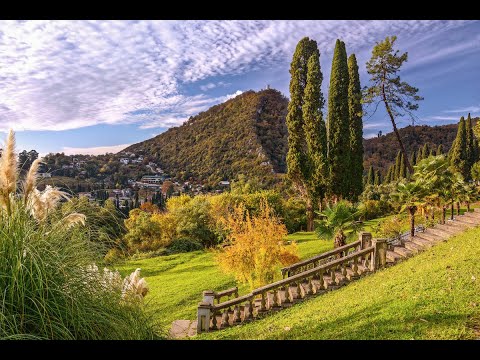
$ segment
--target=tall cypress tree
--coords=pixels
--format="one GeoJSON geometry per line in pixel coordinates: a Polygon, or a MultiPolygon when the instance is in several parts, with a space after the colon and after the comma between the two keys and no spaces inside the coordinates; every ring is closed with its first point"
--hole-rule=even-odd
{"type": "Polygon", "coordinates": [[[398,180],[399,178],[402,165],[401,163],[402,159],[401,158],[402,152],[400,151],[398,151],[396,158],[395,164],[394,179],[394,180],[398,180]]]}
{"type": "Polygon", "coordinates": [[[436,156],[437,154],[436,155],[436,150],[434,146],[432,146],[432,148],[430,150],[429,156],[436,156]]]}
{"type": "Polygon", "coordinates": [[[307,66],[307,80],[304,95],[303,115],[304,121],[303,129],[305,134],[307,149],[307,160],[309,163],[305,170],[304,177],[307,182],[307,192],[309,195],[307,202],[308,211],[311,217],[308,222],[313,226],[313,204],[309,204],[310,201],[321,199],[325,196],[325,188],[326,180],[324,176],[327,169],[327,152],[326,127],[323,118],[322,110],[324,103],[323,95],[321,91],[321,87],[323,76],[320,69],[319,53],[317,49],[310,57],[307,66]]]}
{"type": "Polygon", "coordinates": [[[330,194],[336,198],[341,197],[348,197],[349,191],[349,175],[350,171],[349,166],[350,139],[349,124],[348,89],[349,82],[348,73],[347,56],[344,42],[337,39],[333,56],[328,101],[328,115],[327,130],[328,152],[330,194]]]}
{"type": "Polygon", "coordinates": [[[471,117],[470,112],[467,117],[466,124],[466,138],[467,146],[466,151],[467,149],[468,168],[469,168],[467,180],[471,178],[470,171],[471,168],[476,161],[478,156],[477,151],[478,153],[478,145],[475,138],[473,131],[473,126],[471,117]]]}
{"type": "Polygon", "coordinates": [[[403,153],[401,153],[400,162],[400,168],[399,175],[399,179],[403,179],[406,178],[406,165],[404,160],[403,153]]]}
{"type": "Polygon", "coordinates": [[[387,174],[384,180],[384,183],[387,184],[393,181],[394,169],[394,165],[390,165],[388,169],[387,174]]]}
{"type": "Polygon", "coordinates": [[[422,149],[420,148],[417,149],[416,163],[418,164],[422,159],[422,149]]]}
{"type": "Polygon", "coordinates": [[[410,162],[412,165],[412,166],[416,165],[416,154],[414,150],[413,150],[410,157],[410,162]]]}
{"type": "Polygon", "coordinates": [[[437,148],[437,155],[442,155],[444,153],[443,146],[441,143],[437,148]]]}
{"type": "Polygon", "coordinates": [[[317,140],[322,136],[318,134],[309,134],[305,132],[317,131],[322,125],[314,125],[315,121],[323,121],[321,117],[321,108],[323,104],[323,97],[320,91],[322,77],[319,64],[319,54],[316,41],[305,37],[297,44],[290,67],[290,100],[286,120],[288,132],[287,175],[297,189],[307,202],[307,231],[313,230],[313,199],[323,184],[314,181],[319,174],[315,168],[321,156],[312,156],[311,149],[318,149],[317,140]],[[305,98],[305,92],[308,81],[309,63],[311,68],[308,102],[305,98]],[[304,109],[307,113],[307,126],[304,116],[304,109]],[[317,57],[310,62],[312,55],[317,57]]]}
{"type": "Polygon", "coordinates": [[[426,159],[429,155],[429,148],[427,143],[425,143],[422,150],[422,159],[426,159]]]}
{"type": "Polygon", "coordinates": [[[381,183],[381,175],[379,170],[378,169],[375,173],[374,181],[374,185],[380,185],[381,183]]]}
{"type": "Polygon", "coordinates": [[[449,158],[451,166],[457,171],[461,173],[465,178],[468,178],[469,174],[467,174],[469,171],[467,153],[467,143],[466,124],[463,116],[462,116],[459,123],[456,137],[453,143],[449,153],[449,158]]]}
{"type": "Polygon", "coordinates": [[[362,98],[360,82],[357,61],[354,53],[348,57],[348,73],[349,77],[348,94],[349,119],[350,137],[350,167],[349,171],[350,187],[350,194],[352,199],[356,200],[363,190],[362,184],[363,164],[363,132],[362,109],[361,98],[362,98]]]}
{"type": "Polygon", "coordinates": [[[370,166],[367,178],[367,185],[373,185],[374,183],[375,174],[374,171],[373,166],[370,166]]]}

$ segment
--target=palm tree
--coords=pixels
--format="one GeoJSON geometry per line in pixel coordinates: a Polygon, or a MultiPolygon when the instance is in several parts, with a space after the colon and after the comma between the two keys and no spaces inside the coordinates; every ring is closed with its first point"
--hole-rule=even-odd
{"type": "Polygon", "coordinates": [[[400,211],[408,211],[410,218],[410,234],[412,238],[415,234],[415,213],[419,207],[423,206],[424,202],[425,195],[427,194],[427,187],[425,183],[421,180],[417,180],[412,182],[406,183],[400,182],[397,187],[397,191],[392,194],[392,199],[402,205],[400,211]]]}
{"type": "Polygon", "coordinates": [[[361,223],[355,220],[358,215],[358,211],[346,201],[340,201],[333,205],[328,204],[322,212],[317,212],[320,218],[319,220],[316,220],[316,232],[319,237],[334,237],[334,248],[346,245],[347,234],[356,232],[362,227],[361,223]]]}
{"type": "Polygon", "coordinates": [[[479,194],[477,189],[475,185],[472,183],[473,184],[469,184],[465,185],[464,190],[462,194],[462,201],[465,202],[467,208],[467,212],[470,212],[470,204],[473,202],[477,201],[479,198],[479,194]]]}

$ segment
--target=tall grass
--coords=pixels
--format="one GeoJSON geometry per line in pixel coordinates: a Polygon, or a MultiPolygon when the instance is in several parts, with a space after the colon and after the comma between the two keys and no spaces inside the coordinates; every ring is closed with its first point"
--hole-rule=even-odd
{"type": "Polygon", "coordinates": [[[122,297],[122,286],[105,280],[104,272],[87,270],[99,257],[98,247],[89,237],[91,233],[81,224],[87,219],[74,211],[66,216],[56,206],[62,194],[53,189],[39,192],[35,188],[35,170],[28,174],[20,193],[16,193],[18,173],[15,161],[13,132],[11,133],[0,162],[0,339],[156,339],[156,328],[144,311],[143,301],[137,297],[122,297]]]}

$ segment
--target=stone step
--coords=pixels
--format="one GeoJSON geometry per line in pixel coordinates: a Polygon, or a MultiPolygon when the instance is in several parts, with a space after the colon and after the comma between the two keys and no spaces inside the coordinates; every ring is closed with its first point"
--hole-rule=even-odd
{"type": "Polygon", "coordinates": [[[479,223],[475,220],[467,217],[459,216],[457,217],[456,217],[454,221],[461,223],[467,224],[475,226],[479,223]]]}
{"type": "Polygon", "coordinates": [[[418,234],[409,241],[413,242],[415,244],[422,246],[425,248],[428,248],[433,246],[434,242],[427,240],[424,239],[419,237],[418,234]]]}
{"type": "Polygon", "coordinates": [[[434,228],[429,228],[424,232],[422,233],[424,234],[437,236],[440,239],[438,240],[443,240],[448,238],[452,236],[452,234],[446,231],[440,229],[436,227],[432,227],[434,228]]]}
{"type": "Polygon", "coordinates": [[[462,231],[462,229],[446,225],[441,224],[437,224],[434,228],[448,233],[453,236],[454,235],[455,235],[462,231]]]}
{"type": "Polygon", "coordinates": [[[406,248],[401,246],[394,246],[393,251],[398,254],[404,258],[405,258],[409,257],[413,255],[413,252],[406,248]]]}
{"type": "Polygon", "coordinates": [[[404,257],[393,251],[389,250],[387,250],[387,252],[386,257],[391,261],[395,262],[404,258],[404,257]]]}
{"type": "Polygon", "coordinates": [[[471,213],[465,213],[462,215],[461,216],[465,218],[469,218],[477,221],[480,222],[480,213],[475,213],[469,212],[471,213]]]}
{"type": "Polygon", "coordinates": [[[473,224],[461,223],[457,221],[447,221],[446,224],[447,226],[458,229],[461,231],[465,231],[467,229],[475,227],[473,224]]]}
{"type": "Polygon", "coordinates": [[[426,247],[427,246],[420,245],[415,243],[411,241],[406,241],[404,244],[405,248],[413,252],[413,253],[417,253],[425,249],[426,247]]]}
{"type": "Polygon", "coordinates": [[[438,243],[439,241],[443,241],[443,238],[440,237],[431,233],[423,232],[418,232],[415,236],[415,238],[418,238],[432,245],[438,243]]]}

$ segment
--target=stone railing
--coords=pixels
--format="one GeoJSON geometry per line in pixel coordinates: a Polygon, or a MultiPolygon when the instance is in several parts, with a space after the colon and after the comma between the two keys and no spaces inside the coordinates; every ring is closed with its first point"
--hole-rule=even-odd
{"type": "Polygon", "coordinates": [[[217,304],[221,302],[220,300],[225,297],[227,297],[227,300],[230,300],[231,296],[233,298],[237,298],[238,296],[238,287],[234,287],[229,289],[217,292],[218,291],[204,291],[203,294],[204,298],[206,296],[213,297],[214,301],[218,302],[217,303],[217,304]]]}
{"type": "MultiPolygon", "coordinates": [[[[387,240],[388,248],[389,250],[393,250],[394,246],[403,246],[406,240],[407,241],[411,239],[410,231],[407,231],[395,237],[389,238],[387,240]]],[[[419,225],[414,228],[414,233],[416,234],[420,232],[424,232],[426,229],[424,225],[419,225]]]]}
{"type": "Polygon", "coordinates": [[[360,233],[360,246],[365,245],[364,248],[329,262],[256,289],[250,293],[227,301],[222,303],[214,304],[214,291],[205,291],[203,302],[199,304],[197,316],[197,333],[206,332],[253,320],[270,310],[281,309],[283,303],[292,303],[296,300],[300,300],[307,296],[327,290],[329,284],[339,285],[339,281],[336,277],[337,270],[346,278],[348,266],[351,270],[354,277],[359,275],[358,268],[359,263],[365,266],[371,271],[386,265],[386,258],[387,244],[385,239],[372,239],[370,233],[360,233]],[[329,283],[325,281],[324,277],[328,277],[329,283]],[[217,318],[221,315],[220,325],[217,318]],[[295,290],[295,297],[292,291],[292,286],[295,290]],[[280,292],[284,294],[283,299],[280,292]],[[302,284],[306,285],[306,289],[302,284]]]}

